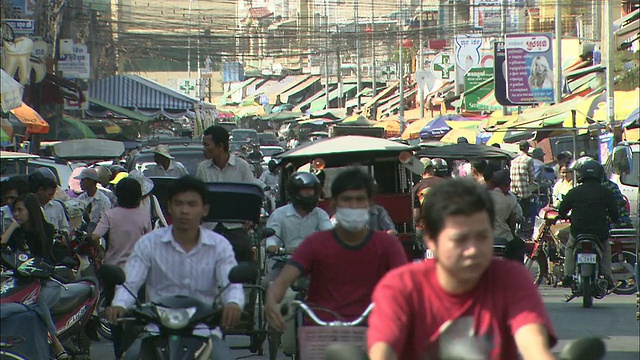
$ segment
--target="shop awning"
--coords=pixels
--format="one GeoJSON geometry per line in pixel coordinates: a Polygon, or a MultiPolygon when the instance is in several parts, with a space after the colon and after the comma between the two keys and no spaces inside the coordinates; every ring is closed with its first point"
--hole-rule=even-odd
{"type": "Polygon", "coordinates": [[[362,108],[365,109],[370,107],[374,105],[381,99],[387,96],[393,92],[399,85],[399,81],[396,81],[390,85],[385,89],[381,91],[374,97],[365,104],[364,104],[362,108]]]}
{"type": "Polygon", "coordinates": [[[116,134],[120,134],[122,131],[121,127],[115,123],[111,121],[102,119],[84,119],[80,121],[88,126],[94,133],[103,133],[109,135],[116,134]]]}
{"type": "Polygon", "coordinates": [[[28,132],[32,134],[45,134],[49,132],[49,124],[33,109],[24,103],[23,102],[21,106],[13,109],[11,111],[26,127],[28,132]]]}
{"type": "MultiPolygon", "coordinates": [[[[392,97],[388,99],[386,103],[378,108],[378,113],[380,114],[389,113],[395,111],[399,107],[400,101],[400,94],[397,94],[392,97]]],[[[412,96],[416,95],[418,90],[414,89],[409,91],[406,91],[404,95],[405,101],[412,96]]]]}
{"type": "Polygon", "coordinates": [[[282,103],[289,103],[289,97],[299,93],[303,91],[312,86],[320,81],[320,76],[311,76],[311,77],[296,85],[288,90],[284,91],[280,94],[280,99],[282,103]]]}
{"type": "Polygon", "coordinates": [[[91,130],[91,128],[79,120],[73,118],[67,115],[63,115],[63,122],[73,127],[82,134],[82,138],[92,138],[90,139],[96,138],[96,137],[95,133],[91,130]]]}
{"type": "Polygon", "coordinates": [[[91,103],[111,111],[120,115],[124,116],[129,119],[144,122],[146,122],[153,119],[153,117],[146,116],[134,111],[133,111],[117,106],[89,97],[88,100],[91,103]]]}
{"type": "Polygon", "coordinates": [[[89,92],[92,98],[103,102],[124,108],[138,110],[158,110],[174,112],[179,111],[193,110],[194,105],[200,101],[196,98],[183,94],[151,80],[135,75],[114,75],[114,76],[96,81],[89,85],[89,92]]]}
{"type": "MultiPolygon", "coordinates": [[[[297,75],[295,76],[289,76],[285,78],[280,81],[270,89],[268,93],[264,94],[268,96],[270,104],[276,104],[279,95],[298,85],[308,79],[310,77],[307,75],[297,75]]],[[[281,97],[280,98],[280,102],[285,104],[281,97]]]]}
{"type": "Polygon", "coordinates": [[[24,90],[23,86],[3,70],[0,69],[0,86],[0,100],[2,112],[8,112],[12,109],[22,106],[23,89],[24,90]]]}
{"type": "MultiPolygon", "coordinates": [[[[321,110],[327,108],[327,102],[325,97],[321,97],[311,102],[310,111],[316,111],[321,110]]],[[[342,87],[342,96],[346,95],[348,92],[353,90],[357,88],[357,84],[344,84],[342,87]]],[[[335,99],[339,97],[339,88],[337,88],[329,93],[329,103],[335,99]]]]}
{"type": "Polygon", "coordinates": [[[614,32],[615,39],[618,50],[625,48],[631,43],[638,40],[640,37],[640,9],[637,9],[624,17],[614,22],[620,26],[620,28],[614,32]]]}
{"type": "Polygon", "coordinates": [[[225,92],[223,95],[218,98],[218,102],[221,106],[229,103],[228,99],[239,91],[243,90],[246,87],[253,83],[257,83],[259,79],[255,78],[248,78],[241,82],[236,82],[231,84],[229,91],[225,92]]]}

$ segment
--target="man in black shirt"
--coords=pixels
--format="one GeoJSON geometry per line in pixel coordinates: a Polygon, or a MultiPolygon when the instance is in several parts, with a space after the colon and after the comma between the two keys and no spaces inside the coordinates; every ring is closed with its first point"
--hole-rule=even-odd
{"type": "Polygon", "coordinates": [[[414,186],[412,191],[414,196],[414,218],[418,219],[422,202],[429,188],[433,186],[441,180],[447,172],[448,167],[445,160],[438,158],[433,159],[423,158],[420,161],[424,164],[424,169],[421,181],[414,186]]]}
{"type": "Polygon", "coordinates": [[[619,216],[615,200],[611,192],[601,184],[604,173],[604,169],[601,164],[594,160],[584,163],[580,168],[578,181],[583,183],[570,190],[564,198],[559,207],[559,217],[566,217],[571,210],[571,236],[566,245],[564,269],[565,278],[562,283],[565,287],[570,286],[571,278],[574,272],[575,265],[574,250],[576,242],[576,237],[580,234],[590,234],[598,237],[603,252],[602,269],[610,283],[612,278],[611,261],[611,248],[608,241],[609,233],[609,219],[615,222],[619,216]]]}

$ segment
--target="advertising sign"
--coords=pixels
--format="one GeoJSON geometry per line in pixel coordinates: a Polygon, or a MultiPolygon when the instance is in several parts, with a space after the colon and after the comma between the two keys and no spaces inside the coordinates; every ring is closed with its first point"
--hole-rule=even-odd
{"type": "Polygon", "coordinates": [[[244,81],[245,77],[243,65],[239,62],[223,62],[222,67],[222,71],[223,83],[227,83],[240,81],[244,81]]]}
{"type": "Polygon", "coordinates": [[[438,53],[434,58],[432,62],[433,70],[436,79],[443,80],[454,80],[454,63],[451,58],[451,54],[447,53],[438,53]]]}
{"type": "Polygon", "coordinates": [[[68,54],[61,54],[57,65],[57,69],[62,72],[65,78],[88,79],[90,78],[90,55],[88,52],[87,46],[82,44],[74,44],[72,48],[72,52],[68,54]]]}
{"type": "Polygon", "coordinates": [[[505,61],[506,61],[504,43],[503,41],[498,41],[493,43],[494,51],[494,95],[498,103],[504,106],[509,106],[518,105],[509,101],[507,97],[506,70],[506,66],[505,61]]]}
{"type": "Polygon", "coordinates": [[[458,69],[458,77],[456,80],[456,84],[464,84],[464,76],[471,68],[479,66],[481,59],[480,48],[482,47],[483,41],[482,35],[478,34],[469,34],[465,35],[457,35],[455,38],[455,62],[458,69]]]}
{"type": "MultiPolygon", "coordinates": [[[[468,111],[475,111],[492,110],[494,109],[484,107],[478,104],[478,101],[488,95],[493,89],[493,83],[484,86],[468,94],[465,94],[463,100],[464,108],[468,111]]],[[[473,68],[464,75],[465,83],[465,90],[467,91],[474,88],[492,78],[493,78],[493,68],[484,67],[480,68],[473,68]]]]}
{"type": "Polygon", "coordinates": [[[552,33],[538,33],[536,34],[507,34],[505,38],[505,45],[507,72],[507,98],[512,102],[518,104],[525,104],[545,102],[554,102],[554,82],[552,44],[552,33]]]}
{"type": "Polygon", "coordinates": [[[16,36],[33,36],[35,33],[35,21],[27,19],[8,19],[2,21],[11,28],[16,36]]]}

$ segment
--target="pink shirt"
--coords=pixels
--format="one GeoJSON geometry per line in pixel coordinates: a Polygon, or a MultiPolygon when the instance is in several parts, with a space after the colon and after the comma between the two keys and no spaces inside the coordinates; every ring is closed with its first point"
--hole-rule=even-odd
{"type": "Polygon", "coordinates": [[[145,234],[152,230],[150,215],[149,211],[145,208],[141,207],[131,209],[121,207],[117,207],[109,210],[102,215],[94,233],[103,237],[109,231],[108,245],[108,249],[105,254],[105,263],[118,266],[123,268],[137,241],[145,234]]]}

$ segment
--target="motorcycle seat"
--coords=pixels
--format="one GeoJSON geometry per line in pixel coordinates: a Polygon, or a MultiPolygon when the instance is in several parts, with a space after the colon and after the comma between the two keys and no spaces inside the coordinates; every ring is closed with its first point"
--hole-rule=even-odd
{"type": "Polygon", "coordinates": [[[86,284],[76,283],[71,283],[66,285],[67,289],[61,289],[60,298],[51,309],[52,314],[56,315],[63,314],[68,314],[81,304],[85,302],[91,295],[93,290],[92,286],[86,284]]]}
{"type": "Polygon", "coordinates": [[[587,241],[591,241],[595,242],[599,244],[600,243],[600,239],[595,235],[591,234],[580,234],[576,236],[576,242],[587,241]]]}

